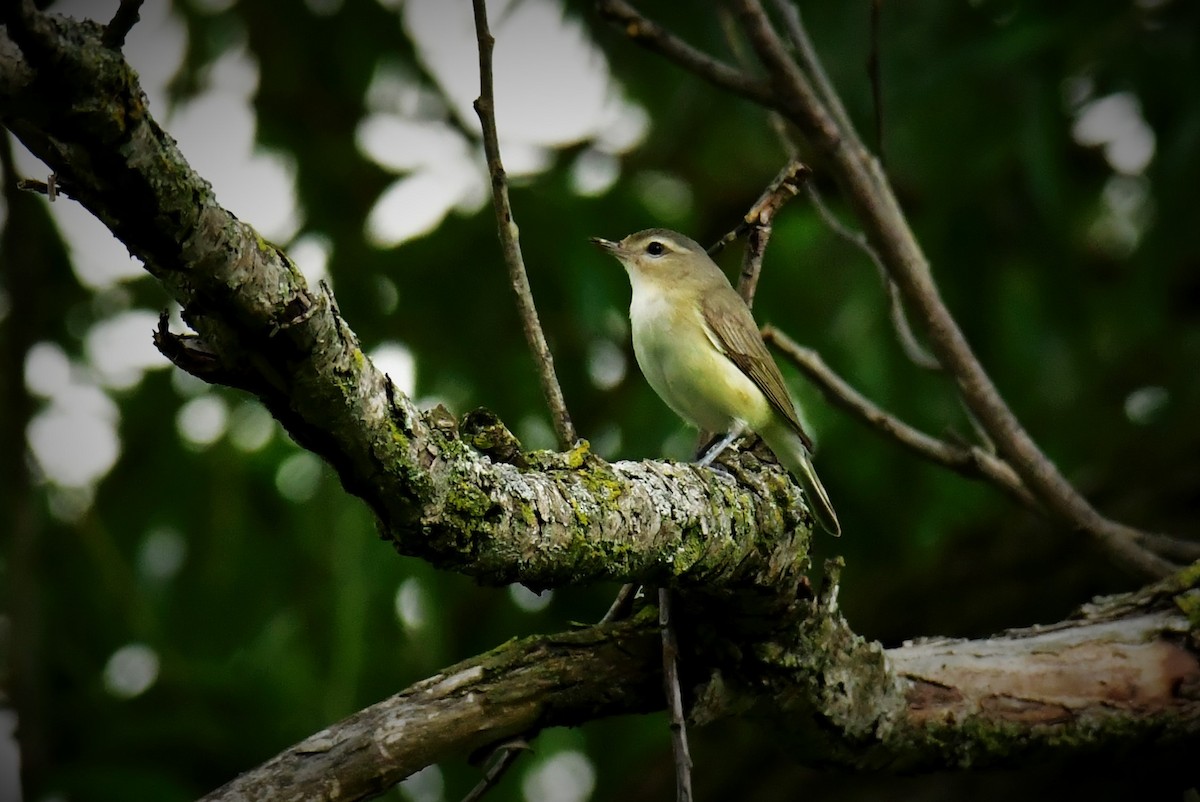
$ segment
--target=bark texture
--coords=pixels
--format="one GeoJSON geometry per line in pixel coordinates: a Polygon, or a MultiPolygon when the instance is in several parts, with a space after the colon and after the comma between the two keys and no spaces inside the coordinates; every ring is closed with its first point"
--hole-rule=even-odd
{"type": "MultiPolygon", "coordinates": [[[[289,258],[223,209],[149,113],[135,76],[117,51],[103,46],[100,26],[38,14],[22,18],[9,8],[0,42],[0,120],[58,174],[64,192],[83,204],[117,235],[182,306],[194,334],[157,333],[163,353],[197,376],[255,393],[301,444],[333,463],[346,487],[368,503],[399,550],[489,582],[555,586],[598,580],[639,580],[678,588],[684,689],[695,722],[752,715],[791,740],[796,758],[862,768],[964,766],[1196,738],[1200,730],[1200,566],[1131,596],[1100,601],[1065,623],[979,641],[922,641],[887,650],[854,634],[836,608],[836,578],[815,598],[804,580],[811,520],[800,493],[782,469],[751,451],[733,455],[726,474],[665,462],[604,463],[582,445],[566,453],[524,453],[500,420],[482,410],[457,421],[444,410],[419,411],[366,358],[327,290],[311,291],[289,258]]],[[[647,611],[629,622],[512,643],[448,670],[309,739],[218,792],[213,798],[367,798],[429,763],[518,732],[661,707],[657,635],[647,611]]]]}
{"type": "Polygon", "coordinates": [[[247,802],[270,799],[354,800],[377,796],[421,768],[551,724],[579,723],[610,712],[648,712],[660,704],[661,688],[652,669],[659,660],[657,634],[652,616],[610,627],[516,641],[445,670],[305,740],[205,797],[205,802],[247,802]]]}
{"type": "Polygon", "coordinates": [[[782,471],[745,454],[732,468],[738,478],[686,465],[658,462],[608,464],[589,454],[586,442],[567,454],[522,454],[513,436],[487,412],[469,416],[464,428],[442,408],[422,413],[367,359],[327,290],[312,291],[288,256],[217,204],[209,184],[191,169],[174,143],[150,115],[135,75],[118,52],[102,46],[100,25],[38,14],[21,26],[10,22],[0,45],[0,115],[5,125],[56,172],[62,189],[105,223],[183,307],[183,317],[197,335],[177,336],[161,328],[158,345],[176,364],[204,379],[253,392],[297,441],[334,465],[346,489],[367,501],[399,551],[492,583],[523,582],[535,588],[592,581],[637,579],[675,585],[788,587],[806,558],[810,519],[801,494],[782,471]]]}
{"type": "MultiPolygon", "coordinates": [[[[1174,743],[1200,734],[1200,649],[1194,617],[1200,601],[1200,568],[1138,593],[1100,600],[1060,624],[1012,631],[983,640],[928,639],[887,650],[854,634],[831,601],[834,592],[796,604],[796,625],[750,646],[734,623],[687,603],[679,605],[685,653],[683,684],[695,723],[710,723],[735,715],[757,718],[801,762],[871,770],[910,771],[951,767],[977,767],[1066,757],[1118,747],[1174,743]]],[[[329,800],[369,799],[426,765],[548,726],[570,725],[605,716],[647,712],[663,708],[655,610],[645,609],[631,621],[512,642],[448,669],[303,741],[214,792],[206,800],[288,799],[303,794],[329,800]]]]}

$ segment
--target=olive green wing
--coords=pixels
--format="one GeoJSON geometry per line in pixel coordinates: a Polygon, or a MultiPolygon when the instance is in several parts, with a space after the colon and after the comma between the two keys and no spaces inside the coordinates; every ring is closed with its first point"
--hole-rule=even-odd
{"type": "Polygon", "coordinates": [[[809,451],[813,452],[813,444],[803,428],[779,370],[764,344],[748,307],[731,287],[726,286],[720,291],[706,293],[701,304],[704,321],[714,345],[760,388],[771,404],[788,422],[800,437],[809,451]]]}

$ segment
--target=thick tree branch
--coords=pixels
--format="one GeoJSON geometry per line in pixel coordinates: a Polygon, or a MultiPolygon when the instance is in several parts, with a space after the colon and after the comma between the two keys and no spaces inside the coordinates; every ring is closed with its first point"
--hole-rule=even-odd
{"type": "Polygon", "coordinates": [[[648,462],[607,464],[590,454],[585,443],[567,454],[525,454],[502,424],[485,414],[470,415],[462,428],[443,408],[421,413],[367,358],[328,294],[311,292],[288,257],[218,205],[208,184],[191,170],[173,142],[149,114],[135,76],[118,52],[102,47],[100,26],[44,14],[32,17],[29,38],[58,51],[32,66],[0,36],[0,119],[72,186],[75,197],[119,237],[183,307],[184,318],[197,334],[179,337],[160,331],[159,343],[172,360],[197,376],[253,392],[300,444],[330,461],[347,489],[366,500],[399,550],[490,583],[520,582],[543,587],[599,580],[644,580],[667,586],[794,585],[805,562],[809,518],[800,493],[781,470],[742,454],[736,478],[686,465],[648,462]]]}
{"type": "MultiPolygon", "coordinates": [[[[799,756],[854,766],[971,766],[1036,751],[1062,755],[1106,744],[1161,743],[1200,732],[1200,686],[1195,637],[1200,567],[1142,594],[1104,603],[1050,632],[1015,633],[998,640],[885,650],[854,635],[836,611],[836,592],[809,601],[799,574],[806,560],[809,515],[786,473],[742,452],[727,464],[737,478],[664,462],[603,464],[582,446],[566,454],[525,453],[499,421],[482,411],[458,422],[440,408],[422,414],[367,359],[327,292],[311,292],[289,259],[224,210],[150,115],[129,65],[101,42],[101,26],[39,15],[29,18],[22,50],[0,36],[0,120],[73,187],[74,196],[123,240],[182,307],[195,335],[158,334],[171,359],[199,375],[256,393],[299,442],[332,462],[348,489],[366,499],[399,549],[489,581],[552,585],[631,577],[680,590],[683,691],[694,698],[694,717],[757,715],[808,745],[799,756]],[[1010,641],[1038,639],[1026,655],[1036,672],[996,659],[1010,641]],[[1103,661],[1125,681],[1120,695],[1093,680],[1103,661]],[[984,684],[970,684],[983,663],[995,674],[984,684]]],[[[485,745],[512,733],[660,706],[657,638],[647,617],[619,624],[507,645],[408,690],[390,707],[373,707],[276,758],[270,775],[243,776],[227,798],[264,798],[275,789],[325,789],[330,798],[365,798],[444,755],[485,745]]]]}
{"type": "Polygon", "coordinates": [[[615,625],[512,642],[484,655],[457,664],[310,737],[203,798],[203,802],[241,802],[295,799],[320,799],[333,802],[368,799],[381,794],[421,768],[446,759],[457,758],[511,736],[552,726],[572,725],[607,715],[646,712],[661,708],[662,696],[657,666],[659,650],[653,617],[644,617],[615,625]]]}
{"type": "Polygon", "coordinates": [[[478,45],[481,92],[473,106],[481,122],[484,147],[490,175],[499,237],[515,295],[525,337],[537,364],[540,383],[550,411],[560,447],[566,451],[576,443],[576,436],[554,368],[553,358],[541,327],[519,244],[519,233],[510,202],[506,177],[500,154],[495,117],[492,59],[494,40],[488,26],[485,0],[472,0],[478,45]]]}
{"type": "Polygon", "coordinates": [[[801,14],[797,4],[788,0],[772,0],[776,12],[782,19],[790,42],[805,75],[811,79],[821,101],[833,117],[839,128],[857,138],[857,134],[843,103],[818,56],[801,18],[801,14]]]}
{"type": "Polygon", "coordinates": [[[1078,493],[1020,425],[976,357],[941,298],[927,263],[879,164],[851,132],[841,130],[810,82],[787,52],[758,0],[731,0],[749,40],[769,74],[778,99],[770,107],[780,109],[834,165],[836,176],[870,240],[904,297],[926,327],[931,347],[940,362],[953,376],[969,408],[1029,489],[1055,518],[1066,525],[1089,533],[1121,564],[1148,576],[1164,576],[1176,566],[1141,547],[1143,532],[1105,518],[1078,493]]]}
{"type": "Polygon", "coordinates": [[[835,588],[806,603],[793,639],[758,645],[755,663],[715,669],[719,681],[701,690],[694,716],[754,709],[776,733],[795,736],[801,759],[864,769],[922,770],[943,767],[968,768],[1022,759],[1060,757],[1106,748],[1123,741],[1167,743],[1200,734],[1200,568],[1200,564],[1139,592],[1098,600],[1070,619],[1054,625],[1014,631],[981,640],[929,640],[885,650],[854,635],[837,611],[835,588]]]}
{"type": "MultiPolygon", "coordinates": [[[[1164,745],[1200,734],[1200,642],[1187,616],[1200,610],[1200,563],[1187,572],[1140,592],[1099,600],[1064,622],[978,640],[925,640],[886,650],[853,634],[838,610],[835,577],[818,598],[797,605],[802,623],[748,647],[740,630],[713,608],[689,611],[692,629],[683,632],[702,651],[684,653],[685,687],[695,694],[694,721],[711,722],[736,714],[756,718],[794,746],[794,759],[862,770],[976,768],[1031,757],[1064,757],[1118,744],[1164,745]],[[704,674],[686,666],[710,666],[704,674]]],[[[653,608],[628,621],[552,636],[515,641],[450,668],[311,737],[204,798],[210,802],[316,797],[339,802],[373,797],[423,766],[470,752],[513,735],[608,716],[662,709],[661,667],[653,608]]]]}

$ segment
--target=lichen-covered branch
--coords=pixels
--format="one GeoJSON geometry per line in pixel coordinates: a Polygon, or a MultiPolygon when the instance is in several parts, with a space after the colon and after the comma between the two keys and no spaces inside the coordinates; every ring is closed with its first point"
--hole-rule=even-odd
{"type": "Polygon", "coordinates": [[[652,615],[612,626],[514,641],[478,657],[457,664],[310,737],[203,798],[203,802],[243,802],[291,799],[320,799],[333,802],[368,799],[381,794],[421,768],[443,760],[459,758],[510,736],[551,726],[573,724],[607,715],[648,712],[661,706],[662,696],[657,673],[658,639],[652,615]]]}
{"type": "Polygon", "coordinates": [[[800,762],[903,771],[980,767],[1029,759],[1058,758],[1128,744],[1167,743],[1200,737],[1200,563],[1140,592],[1099,600],[1065,621],[976,640],[921,640],[887,650],[854,634],[826,594],[808,603],[797,627],[783,640],[766,639],[732,665],[716,664],[712,681],[701,693],[694,715],[707,721],[732,712],[759,718],[781,736],[795,737],[794,754],[800,762]]]}
{"type": "MultiPolygon", "coordinates": [[[[1073,622],[984,641],[915,643],[889,651],[856,635],[841,617],[832,590],[810,600],[800,572],[806,564],[810,519],[801,496],[784,471],[748,451],[731,455],[727,475],[670,462],[604,463],[582,445],[565,454],[525,453],[500,421],[482,410],[457,421],[442,408],[421,412],[366,358],[327,290],[311,291],[287,256],[223,209],[149,113],[135,76],[117,51],[103,46],[101,26],[32,13],[0,37],[0,120],[61,177],[71,196],[107,224],[181,305],[194,334],[157,332],[163,353],[194,374],[256,394],[299,443],[332,462],[346,487],[367,501],[398,549],[489,582],[550,586],[606,579],[636,579],[677,589],[683,696],[696,722],[736,715],[759,716],[782,734],[797,735],[797,758],[858,767],[980,765],[1037,751],[1063,754],[1098,746],[1157,743],[1200,733],[1200,669],[1196,666],[1200,567],[1145,592],[1088,608],[1073,622]],[[1123,680],[1118,694],[1098,679],[1097,669],[1123,680]]],[[[628,622],[505,645],[314,736],[270,764],[272,777],[248,776],[228,789],[231,799],[265,798],[294,780],[302,795],[364,799],[441,756],[476,748],[513,733],[661,705],[656,634],[643,615],[628,622]]]]}
{"type": "MultiPolygon", "coordinates": [[[[684,683],[694,723],[710,723],[735,715],[754,717],[777,734],[798,762],[877,770],[976,768],[1028,757],[1061,757],[1105,747],[1170,743],[1200,736],[1200,565],[1154,587],[1092,603],[1066,622],[977,640],[924,640],[886,650],[853,634],[837,608],[835,587],[795,607],[804,622],[748,647],[738,628],[716,610],[680,605],[684,683]]],[[[318,798],[339,802],[371,798],[428,764],[466,754],[514,735],[603,717],[661,709],[660,664],[654,609],[646,609],[630,620],[563,634],[517,640],[443,671],[306,739],[206,797],[210,801],[318,798]]]]}
{"type": "Polygon", "coordinates": [[[1196,737],[1200,729],[1200,566],[1200,562],[1160,583],[1137,592],[1101,599],[1083,607],[1074,617],[1054,625],[1015,630],[984,641],[925,639],[886,652],[890,668],[904,685],[906,716],[890,737],[894,745],[904,744],[911,752],[905,768],[982,764],[1095,750],[1117,742],[1172,741],[1196,737]]]}
{"type": "Polygon", "coordinates": [[[608,464],[588,453],[586,442],[569,453],[525,455],[501,423],[485,414],[471,416],[464,429],[443,408],[421,413],[366,357],[328,292],[313,292],[288,257],[218,205],[209,185],[189,167],[173,142],[151,116],[134,74],[118,52],[102,45],[99,25],[36,13],[22,30],[20,48],[0,36],[0,119],[71,187],[72,196],[109,227],[181,305],[194,337],[159,331],[159,345],[177,364],[199,376],[254,393],[299,443],[333,464],[347,489],[366,500],[399,550],[492,583],[524,582],[534,587],[634,578],[667,585],[792,584],[805,562],[809,519],[800,494],[782,471],[743,454],[737,478],[686,465],[654,462],[608,464]]]}

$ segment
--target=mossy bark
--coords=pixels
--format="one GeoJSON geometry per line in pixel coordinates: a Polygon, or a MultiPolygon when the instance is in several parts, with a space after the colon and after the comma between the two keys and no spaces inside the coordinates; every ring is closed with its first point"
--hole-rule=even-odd
{"type": "MultiPolygon", "coordinates": [[[[398,550],[491,583],[521,582],[542,588],[608,579],[670,585],[681,594],[679,629],[688,700],[696,722],[736,715],[755,716],[794,741],[797,759],[860,767],[920,768],[975,765],[1194,737],[1200,732],[1200,670],[1196,637],[1200,568],[1121,600],[1108,600],[1053,628],[1007,634],[983,641],[926,641],[887,650],[856,635],[838,613],[834,588],[814,598],[804,580],[812,518],[786,472],[752,452],[735,453],[723,473],[670,462],[605,463],[581,445],[568,453],[525,453],[499,420],[480,410],[459,422],[441,408],[421,412],[367,359],[328,290],[312,291],[287,256],[223,209],[149,113],[135,75],[117,51],[103,47],[99,26],[40,14],[22,17],[8,5],[0,43],[0,120],[57,173],[65,191],[108,225],[180,304],[195,335],[157,334],[163,353],[194,375],[254,393],[300,444],[330,461],[347,489],[367,501],[398,550]],[[1118,687],[1100,680],[1122,676],[1118,687]]],[[[654,628],[640,618],[622,625],[508,644],[404,692],[397,703],[419,719],[423,705],[447,713],[436,751],[401,727],[387,743],[355,741],[349,733],[379,733],[361,722],[401,721],[379,705],[281,755],[279,761],[334,754],[322,771],[341,772],[356,794],[330,798],[363,798],[449,750],[471,749],[505,734],[660,706],[654,628]],[[370,757],[375,775],[361,777],[363,755],[370,757]],[[477,705],[490,695],[520,704],[477,705]]]]}

